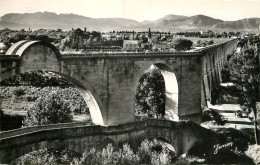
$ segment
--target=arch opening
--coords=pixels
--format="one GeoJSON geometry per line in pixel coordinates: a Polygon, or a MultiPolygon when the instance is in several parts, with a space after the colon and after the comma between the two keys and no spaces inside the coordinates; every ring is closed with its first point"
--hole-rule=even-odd
{"type": "Polygon", "coordinates": [[[12,129],[20,128],[22,126],[22,122],[27,114],[28,110],[37,102],[36,100],[44,94],[46,95],[54,91],[60,95],[62,100],[69,102],[71,110],[73,114],[73,118],[72,122],[91,122],[98,125],[103,125],[104,123],[102,115],[99,106],[91,92],[85,88],[82,84],[72,77],[55,72],[38,70],[38,71],[20,73],[5,80],[1,81],[1,95],[4,97],[9,97],[12,99],[9,99],[11,103],[6,102],[7,98],[5,98],[5,103],[1,100],[1,106],[4,110],[1,117],[8,120],[0,120],[3,121],[12,121],[11,125],[6,127],[6,124],[1,123],[1,130],[4,131],[12,129]],[[37,72],[44,73],[43,76],[37,76],[37,72]],[[56,79],[53,75],[60,76],[56,79]],[[14,116],[9,119],[8,116],[14,116]],[[32,74],[32,76],[28,75],[32,74]]]}
{"type": "Polygon", "coordinates": [[[12,67],[1,71],[0,82],[12,76],[22,73],[39,70],[52,72],[64,77],[76,86],[79,90],[89,108],[93,123],[100,125],[104,125],[106,121],[103,120],[105,115],[101,113],[102,105],[101,101],[91,86],[86,79],[74,72],[65,66],[61,60],[61,56],[57,48],[53,45],[49,43],[40,41],[32,41],[24,40],[14,44],[14,45],[10,47],[6,53],[6,55],[17,55],[21,58],[17,61],[12,61],[9,65],[12,67]]]}
{"type": "MultiPolygon", "coordinates": [[[[148,99],[145,97],[154,97],[150,95],[149,94],[153,89],[154,85],[156,86],[160,86],[160,84],[163,84],[160,89],[159,94],[160,96],[162,92],[164,94],[158,98],[158,100],[155,101],[157,104],[159,99],[159,104],[162,102],[164,102],[163,112],[159,112],[163,115],[161,117],[171,120],[175,121],[179,121],[178,110],[178,95],[179,97],[178,84],[177,79],[175,75],[167,65],[159,63],[151,65],[147,70],[146,70],[144,75],[150,72],[150,73],[155,71],[160,73],[158,74],[160,74],[157,78],[161,79],[161,81],[160,82],[156,84],[156,83],[149,86],[149,81],[153,81],[154,80],[148,80],[148,82],[147,82],[143,83],[143,79],[145,79],[142,77],[140,78],[138,87],[137,86],[136,99],[136,115],[146,116],[148,115],[143,115],[137,112],[139,111],[137,106],[139,106],[137,102],[138,102],[138,99],[142,100],[143,102],[148,101],[152,101],[154,100],[148,98],[148,99]],[[140,88],[148,91],[148,96],[144,97],[140,97],[140,91],[139,93],[140,88]],[[143,87],[141,86],[144,84],[144,86],[148,84],[148,87],[143,87]],[[142,84],[140,85],[141,82],[142,84]]],[[[147,109],[147,106],[142,108],[147,109]]],[[[156,77],[155,80],[156,82],[156,77]]]]}

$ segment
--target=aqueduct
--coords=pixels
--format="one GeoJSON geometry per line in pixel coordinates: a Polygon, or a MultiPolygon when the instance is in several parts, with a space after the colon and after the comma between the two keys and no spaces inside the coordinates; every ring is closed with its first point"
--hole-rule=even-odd
{"type": "Polygon", "coordinates": [[[125,123],[134,121],[134,97],[139,79],[149,67],[157,65],[162,68],[162,74],[166,77],[173,73],[172,79],[165,79],[168,92],[168,99],[166,109],[172,107],[169,101],[178,102],[178,112],[174,112],[179,120],[190,120],[199,123],[201,116],[201,106],[206,105],[206,99],[211,99],[211,89],[216,87],[221,80],[220,73],[221,68],[225,61],[227,54],[233,52],[238,41],[233,40],[223,43],[214,45],[203,50],[194,52],[170,53],[130,53],[126,54],[122,53],[102,54],[87,54],[61,55],[57,49],[51,44],[38,41],[28,41],[24,40],[15,44],[7,51],[6,55],[1,55],[0,62],[1,81],[11,76],[21,73],[36,70],[45,70],[54,72],[62,75],[75,82],[84,89],[84,94],[89,103],[94,108],[90,108],[93,120],[96,124],[109,125],[125,123]],[[178,95],[177,100],[173,101],[174,93],[178,95]],[[175,78],[177,80],[178,88],[172,89],[176,84],[175,78]],[[168,90],[175,90],[173,93],[168,90]]]}
{"type": "Polygon", "coordinates": [[[0,133],[0,163],[7,163],[11,161],[6,155],[13,155],[13,157],[27,153],[36,149],[47,148],[65,148],[80,152],[97,142],[101,142],[106,138],[110,137],[114,141],[116,145],[125,141],[129,141],[139,139],[139,137],[146,138],[152,138],[163,137],[173,144],[181,154],[185,152],[197,141],[201,140],[203,132],[208,132],[199,127],[194,127],[185,124],[185,129],[182,126],[184,122],[177,120],[189,120],[197,123],[201,123],[201,107],[206,106],[208,100],[212,101],[211,95],[212,89],[217,88],[221,80],[221,70],[227,59],[227,55],[232,53],[236,49],[237,41],[238,40],[234,39],[229,41],[213,45],[201,50],[192,52],[130,53],[69,54],[61,54],[53,45],[39,41],[21,41],[15,44],[9,49],[5,55],[0,55],[0,81],[20,73],[38,70],[44,70],[54,72],[64,76],[81,89],[83,96],[89,107],[93,121],[97,125],[92,127],[72,124],[46,127],[25,128],[0,133]],[[140,78],[149,67],[155,67],[160,69],[166,84],[166,117],[175,121],[163,121],[159,120],[135,122],[134,99],[136,88],[140,78]],[[42,135],[48,134],[47,138],[42,135]],[[98,125],[107,125],[102,127],[98,125]]]}

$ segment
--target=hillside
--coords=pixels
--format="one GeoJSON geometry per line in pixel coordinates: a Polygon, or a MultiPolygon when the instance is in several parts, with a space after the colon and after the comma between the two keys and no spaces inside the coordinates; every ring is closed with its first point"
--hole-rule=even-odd
{"type": "Polygon", "coordinates": [[[17,14],[13,13],[2,16],[0,24],[0,29],[3,28],[7,27],[14,28],[20,28],[22,27],[28,29],[29,27],[32,29],[37,29],[41,28],[50,29],[55,29],[60,28],[65,30],[69,30],[72,28],[82,28],[87,27],[89,31],[90,30],[104,30],[114,28],[122,28],[130,26],[134,26],[139,25],[139,22],[138,22],[134,20],[119,18],[91,18],[73,14],[59,14],[47,12],[42,13],[40,12],[36,12],[38,13],[33,13],[17,14]]]}
{"type": "Polygon", "coordinates": [[[0,18],[0,29],[8,28],[15,29],[26,29],[30,28],[34,30],[43,28],[44,29],[56,29],[71,30],[71,28],[82,28],[86,27],[88,31],[96,30],[99,31],[122,30],[147,30],[147,28],[151,28],[154,30],[204,30],[208,29],[223,30],[258,30],[260,21],[260,18],[251,18],[234,21],[225,21],[217,19],[203,15],[197,15],[188,17],[180,15],[175,15],[171,14],[156,20],[139,22],[131,19],[117,18],[93,18],[72,14],[59,14],[47,12],[39,12],[35,13],[31,13],[19,14],[16,13],[6,14],[0,18]]]}
{"type": "Polygon", "coordinates": [[[244,19],[236,21],[227,21],[219,23],[215,25],[214,24],[214,28],[218,28],[233,29],[237,30],[242,29],[258,29],[259,27],[260,22],[260,18],[247,18],[249,19],[244,19]]]}

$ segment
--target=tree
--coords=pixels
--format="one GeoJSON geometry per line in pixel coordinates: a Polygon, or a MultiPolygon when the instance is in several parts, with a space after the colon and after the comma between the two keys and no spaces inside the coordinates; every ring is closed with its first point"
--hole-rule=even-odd
{"type": "Polygon", "coordinates": [[[181,39],[177,39],[174,44],[174,49],[177,51],[181,51],[190,50],[191,46],[192,46],[193,42],[190,40],[179,38],[181,39]]]}
{"type": "Polygon", "coordinates": [[[240,104],[246,106],[250,109],[248,110],[253,110],[255,118],[254,120],[255,124],[255,138],[257,145],[258,143],[257,130],[257,113],[256,102],[259,101],[259,83],[260,77],[259,72],[260,74],[259,65],[259,45],[260,43],[258,43],[258,48],[255,43],[255,45],[245,45],[243,49],[241,49],[241,51],[236,53],[231,57],[229,61],[230,77],[232,81],[234,84],[234,88],[235,88],[240,91],[240,104]]]}
{"type": "Polygon", "coordinates": [[[38,101],[32,108],[28,110],[27,115],[28,115],[24,121],[24,125],[27,126],[33,126],[50,124],[54,124],[71,122],[72,120],[72,116],[70,107],[69,103],[64,101],[59,95],[59,93],[54,93],[54,92],[49,94],[49,95],[45,97],[41,97],[38,101]]]}
{"type": "Polygon", "coordinates": [[[152,36],[150,28],[149,27],[148,34],[148,38],[151,38],[152,36]]]}
{"type": "Polygon", "coordinates": [[[144,74],[141,78],[139,82],[140,82],[137,88],[136,97],[135,95],[136,103],[136,114],[138,115],[152,117],[157,117],[155,118],[163,117],[165,114],[165,86],[164,79],[159,70],[155,69],[154,69],[150,72],[148,72],[144,74]]]}

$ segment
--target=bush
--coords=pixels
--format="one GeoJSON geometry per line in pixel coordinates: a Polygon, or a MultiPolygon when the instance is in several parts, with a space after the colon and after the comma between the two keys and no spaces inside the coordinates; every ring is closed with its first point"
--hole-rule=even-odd
{"type": "Polygon", "coordinates": [[[41,97],[38,101],[33,107],[29,109],[27,113],[28,115],[24,121],[24,125],[27,126],[33,126],[50,124],[54,124],[71,122],[72,120],[72,116],[70,107],[68,102],[66,102],[62,99],[61,98],[58,93],[51,93],[45,97],[41,97]]]}
{"type": "Polygon", "coordinates": [[[174,49],[177,51],[183,51],[190,50],[191,46],[192,46],[193,42],[190,40],[179,38],[181,39],[176,40],[174,44],[174,49]]]}
{"type": "Polygon", "coordinates": [[[256,164],[260,164],[260,145],[251,145],[247,148],[249,149],[245,152],[246,155],[253,159],[254,163],[256,164]]]}
{"type": "Polygon", "coordinates": [[[211,39],[208,43],[208,45],[210,45],[214,44],[214,41],[212,40],[211,39]]]}
{"type": "Polygon", "coordinates": [[[17,87],[19,88],[15,88],[13,91],[14,96],[17,98],[25,94],[25,89],[22,87],[17,87]]]}
{"type": "Polygon", "coordinates": [[[13,165],[17,165],[32,164],[42,165],[55,164],[70,164],[71,161],[72,163],[73,158],[75,159],[78,157],[80,157],[80,155],[74,152],[72,152],[65,150],[61,150],[49,149],[51,150],[45,149],[40,149],[42,150],[32,152],[20,157],[14,161],[9,164],[13,165]]]}
{"type": "Polygon", "coordinates": [[[120,159],[121,164],[130,165],[134,164],[138,164],[140,160],[140,157],[134,153],[132,149],[131,149],[129,144],[124,144],[123,147],[122,151],[120,148],[119,153],[120,156],[121,154],[121,159],[120,159]]]}
{"type": "Polygon", "coordinates": [[[143,141],[142,141],[137,153],[140,157],[141,163],[144,164],[150,164],[148,163],[157,164],[159,161],[159,164],[167,164],[171,162],[172,160],[176,155],[175,151],[166,146],[164,142],[159,141],[155,139],[152,141],[148,141],[147,139],[143,141]]]}
{"type": "Polygon", "coordinates": [[[113,144],[108,144],[101,152],[96,150],[95,148],[85,151],[80,159],[74,159],[72,163],[72,164],[79,165],[84,164],[103,165],[115,164],[122,165],[126,165],[139,164],[140,159],[138,155],[134,154],[133,150],[132,150],[128,144],[124,144],[122,149],[119,149],[119,151],[115,151],[113,146],[111,145],[113,144]]]}
{"type": "Polygon", "coordinates": [[[38,100],[37,99],[37,97],[35,96],[26,95],[26,101],[31,102],[38,100]]]}
{"type": "Polygon", "coordinates": [[[152,141],[144,140],[138,150],[136,154],[135,154],[133,150],[131,149],[129,144],[124,144],[122,149],[121,147],[118,151],[115,151],[113,145],[109,144],[101,151],[97,151],[95,148],[85,151],[80,159],[75,158],[72,163],[72,164],[76,165],[89,164],[101,165],[112,164],[122,165],[143,164],[162,164],[160,165],[170,164],[172,159],[172,151],[165,147],[161,147],[158,151],[158,146],[162,144],[159,141],[155,140],[152,141]]]}
{"type": "Polygon", "coordinates": [[[154,165],[162,165],[160,164],[164,165],[172,163],[171,162],[171,157],[169,153],[169,151],[164,148],[161,152],[152,152],[151,159],[151,164],[154,165]]]}
{"type": "Polygon", "coordinates": [[[5,80],[0,82],[0,85],[3,86],[13,86],[26,85],[39,86],[43,87],[44,86],[71,86],[71,84],[63,78],[60,76],[54,73],[46,71],[33,71],[31,72],[21,73],[5,80]]]}
{"type": "Polygon", "coordinates": [[[46,149],[32,152],[21,157],[12,162],[11,164],[40,164],[38,165],[47,164],[60,164],[83,165],[113,165],[111,164],[118,165],[133,165],[144,164],[163,165],[170,164],[172,160],[172,151],[165,147],[156,147],[163,144],[159,141],[155,140],[152,141],[144,140],[141,145],[137,153],[136,153],[131,149],[129,144],[125,144],[117,152],[112,145],[113,144],[109,144],[101,150],[103,151],[99,151],[94,148],[87,150],[81,155],[75,152],[71,152],[64,150],[53,150],[55,149],[48,150],[46,149]]]}

